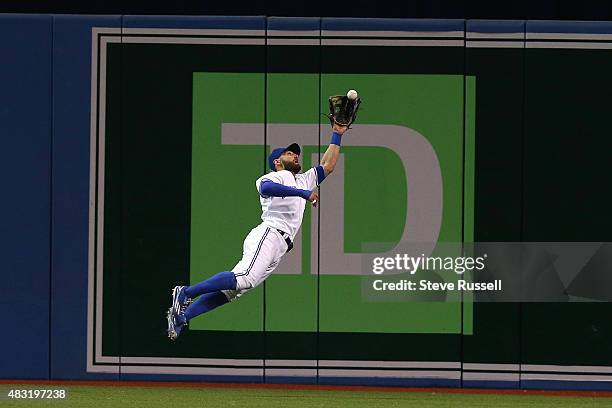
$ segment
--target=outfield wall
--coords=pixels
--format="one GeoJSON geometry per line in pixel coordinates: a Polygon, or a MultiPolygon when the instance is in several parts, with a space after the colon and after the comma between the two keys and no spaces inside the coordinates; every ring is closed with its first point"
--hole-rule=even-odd
{"type": "Polygon", "coordinates": [[[610,142],[607,99],[612,89],[612,24],[583,22],[217,17],[0,15],[2,70],[0,125],[5,196],[0,209],[6,215],[2,237],[4,277],[0,302],[9,317],[9,334],[1,339],[0,378],[69,379],[156,379],[347,384],[609,389],[612,382],[612,327],[609,303],[374,303],[364,301],[360,290],[361,252],[374,245],[387,254],[401,241],[434,242],[611,241],[606,169],[610,142]],[[188,332],[173,344],[165,336],[165,313],[172,285],[198,281],[233,266],[239,260],[243,237],[257,224],[260,212],[254,180],[265,172],[268,148],[298,141],[303,147],[303,167],[315,164],[328,143],[327,97],[350,88],[359,90],[364,100],[356,127],[345,136],[338,168],[322,186],[320,210],[307,209],[295,247],[267,282],[239,301],[193,321],[188,332]]]}

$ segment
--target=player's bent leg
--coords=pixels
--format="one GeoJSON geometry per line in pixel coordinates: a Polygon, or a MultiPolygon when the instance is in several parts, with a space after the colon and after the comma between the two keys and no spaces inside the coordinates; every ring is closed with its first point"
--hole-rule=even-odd
{"type": "Polygon", "coordinates": [[[183,294],[187,298],[201,297],[185,309],[170,307],[168,314],[168,335],[173,341],[177,338],[189,320],[231,301],[236,300],[251,289],[259,285],[276,267],[287,246],[283,239],[270,228],[260,225],[252,230],[245,240],[242,258],[231,272],[221,272],[206,280],[195,285],[180,289],[177,293],[183,294]]]}
{"type": "Polygon", "coordinates": [[[223,290],[222,293],[224,293],[230,303],[237,300],[252,289],[260,285],[276,267],[279,262],[274,262],[266,267],[262,264],[259,268],[255,268],[253,274],[245,277],[237,276],[237,285],[236,290],[223,290]]]}
{"type": "Polygon", "coordinates": [[[286,248],[286,243],[274,232],[275,230],[269,227],[262,226],[255,230],[259,234],[253,234],[245,239],[244,254],[242,259],[232,270],[236,277],[236,290],[241,292],[249,290],[258,286],[269,274],[277,265],[286,248]]]}
{"type": "Polygon", "coordinates": [[[189,321],[195,317],[210,311],[224,304],[230,302],[228,298],[224,293],[220,291],[215,291],[217,292],[207,293],[202,295],[187,308],[182,316],[185,321],[189,321]]]}
{"type": "Polygon", "coordinates": [[[185,295],[189,298],[193,298],[207,293],[211,293],[223,290],[232,290],[236,289],[236,278],[233,272],[220,272],[215,275],[195,285],[190,286],[184,289],[185,295]]]}
{"type": "Polygon", "coordinates": [[[231,302],[238,300],[243,295],[263,282],[278,265],[281,257],[285,252],[285,241],[280,239],[278,234],[274,234],[271,229],[266,235],[264,228],[264,233],[259,235],[263,238],[253,242],[258,245],[245,243],[245,251],[243,259],[232,269],[236,276],[237,285],[235,290],[224,290],[222,291],[231,302]]]}

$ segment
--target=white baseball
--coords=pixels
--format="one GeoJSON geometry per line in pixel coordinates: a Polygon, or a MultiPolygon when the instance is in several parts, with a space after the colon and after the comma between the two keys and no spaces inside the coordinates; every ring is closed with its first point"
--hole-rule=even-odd
{"type": "Polygon", "coordinates": [[[353,90],[349,90],[347,93],[347,95],[348,99],[353,100],[355,100],[358,96],[358,95],[357,91],[353,90]]]}

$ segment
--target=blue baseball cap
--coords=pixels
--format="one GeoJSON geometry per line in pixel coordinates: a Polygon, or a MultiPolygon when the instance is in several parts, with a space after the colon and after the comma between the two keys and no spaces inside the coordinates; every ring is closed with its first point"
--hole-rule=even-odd
{"type": "Polygon", "coordinates": [[[300,156],[301,151],[300,147],[297,143],[293,143],[286,147],[281,147],[274,149],[271,153],[268,158],[268,163],[271,170],[275,172],[274,160],[278,159],[281,155],[287,151],[290,151],[300,156]]]}

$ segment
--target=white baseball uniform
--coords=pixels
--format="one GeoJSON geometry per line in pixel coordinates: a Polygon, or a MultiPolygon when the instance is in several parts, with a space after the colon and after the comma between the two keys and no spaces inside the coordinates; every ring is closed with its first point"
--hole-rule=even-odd
{"type": "MultiPolygon", "coordinates": [[[[250,231],[244,241],[242,258],[231,271],[236,275],[237,286],[236,290],[227,290],[222,292],[231,300],[235,300],[250,289],[254,288],[264,281],[277,266],[282,256],[287,252],[288,245],[285,239],[287,236],[292,242],[302,223],[306,200],[300,197],[268,197],[260,195],[260,200],[262,208],[262,223],[250,231]]],[[[262,181],[267,180],[283,185],[311,191],[319,184],[316,169],[312,168],[305,172],[294,175],[288,169],[269,173],[257,179],[255,183],[259,193],[262,181]]]]}

